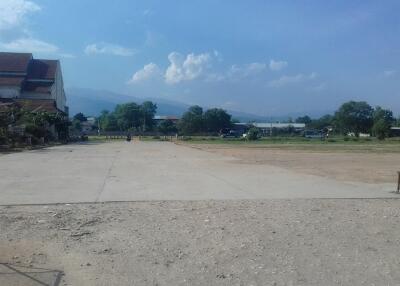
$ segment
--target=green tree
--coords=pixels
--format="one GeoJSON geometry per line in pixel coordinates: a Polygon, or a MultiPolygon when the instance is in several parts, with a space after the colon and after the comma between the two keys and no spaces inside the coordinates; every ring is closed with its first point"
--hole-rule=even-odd
{"type": "Polygon", "coordinates": [[[75,118],[72,122],[71,126],[73,130],[78,131],[78,132],[82,131],[82,125],[80,120],[76,119],[75,118]]]}
{"type": "Polygon", "coordinates": [[[159,132],[160,132],[165,135],[170,134],[176,133],[177,132],[177,128],[175,123],[171,120],[166,120],[162,121],[158,128],[159,132]]]}
{"type": "Polygon", "coordinates": [[[314,129],[321,130],[328,127],[328,126],[332,126],[334,119],[335,118],[331,115],[328,114],[321,117],[322,118],[312,120],[311,122],[307,124],[307,127],[313,128],[314,129]]]}
{"type": "Polygon", "coordinates": [[[390,110],[381,108],[380,106],[377,106],[374,111],[373,114],[373,121],[376,122],[382,119],[388,124],[390,125],[394,124],[395,120],[395,119],[393,116],[393,112],[390,110]]]}
{"type": "Polygon", "coordinates": [[[181,119],[178,124],[178,129],[181,133],[189,135],[192,134],[201,132],[204,130],[203,109],[199,106],[195,105],[197,106],[194,106],[190,107],[188,111],[184,113],[181,119]]]}
{"type": "Polygon", "coordinates": [[[76,114],[75,114],[73,118],[73,120],[77,120],[81,122],[87,121],[87,117],[82,113],[80,112],[76,114]]]}
{"type": "Polygon", "coordinates": [[[119,129],[117,121],[114,114],[106,110],[103,110],[97,120],[101,131],[118,131],[119,129]]]}
{"type": "Polygon", "coordinates": [[[112,114],[108,114],[103,124],[103,130],[108,131],[116,131],[120,130],[118,123],[118,121],[114,114],[115,113],[110,113],[112,114]]]}
{"type": "Polygon", "coordinates": [[[15,104],[12,105],[8,107],[6,107],[0,111],[0,144],[4,144],[8,143],[8,141],[12,137],[8,129],[9,125],[13,125],[14,124],[23,116],[23,112],[19,106],[15,104]]]}
{"type": "Polygon", "coordinates": [[[378,139],[382,140],[389,136],[390,132],[390,129],[395,122],[395,120],[393,116],[393,112],[390,110],[384,109],[378,106],[374,109],[373,115],[373,119],[374,125],[373,123],[372,131],[373,135],[377,137],[378,139]]]}
{"type": "Polygon", "coordinates": [[[156,113],[157,109],[157,105],[154,103],[150,101],[144,101],[140,106],[140,108],[142,116],[141,121],[141,125],[143,126],[144,130],[151,130],[154,126],[154,117],[156,113]]]}
{"type": "Polygon", "coordinates": [[[140,127],[142,123],[142,118],[143,118],[140,105],[137,104],[133,102],[129,102],[131,103],[120,104],[115,107],[115,111],[113,113],[117,122],[118,128],[119,130],[124,131],[131,129],[140,127]]]}
{"type": "Polygon", "coordinates": [[[223,129],[225,128],[229,128],[231,125],[231,115],[226,112],[225,110],[217,108],[213,108],[206,111],[203,116],[204,118],[204,123],[205,127],[208,132],[218,132],[223,129]]]}
{"type": "Polygon", "coordinates": [[[309,125],[312,121],[312,120],[308,115],[304,115],[306,116],[299,117],[294,121],[297,123],[303,123],[307,125],[309,125]]]}
{"type": "Polygon", "coordinates": [[[372,128],[372,132],[374,136],[376,136],[379,140],[383,140],[390,135],[390,126],[385,120],[381,118],[375,122],[372,128]]]}
{"type": "Polygon", "coordinates": [[[357,137],[361,133],[369,133],[373,124],[373,115],[374,109],[366,102],[362,102],[350,101],[343,104],[335,114],[335,122],[340,131],[344,134],[346,134],[349,132],[354,132],[357,137]]]}
{"type": "Polygon", "coordinates": [[[109,111],[107,110],[103,110],[100,115],[97,119],[98,125],[101,131],[102,130],[106,130],[105,125],[106,125],[106,121],[109,114],[109,111]]]}
{"type": "Polygon", "coordinates": [[[259,129],[255,127],[251,127],[248,132],[247,135],[247,139],[253,141],[259,139],[259,129]]]}

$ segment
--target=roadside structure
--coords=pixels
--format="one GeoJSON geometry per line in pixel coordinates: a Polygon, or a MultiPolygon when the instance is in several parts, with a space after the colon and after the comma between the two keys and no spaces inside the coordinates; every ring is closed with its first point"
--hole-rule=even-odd
{"type": "Polygon", "coordinates": [[[238,131],[245,132],[251,127],[254,127],[258,129],[263,136],[270,136],[273,132],[274,130],[281,131],[292,131],[295,133],[300,133],[304,131],[305,131],[306,125],[303,123],[273,123],[269,122],[265,123],[259,123],[255,122],[253,123],[235,123],[234,125],[234,129],[238,131]]]}
{"type": "Polygon", "coordinates": [[[82,132],[85,133],[89,133],[95,130],[97,132],[96,119],[95,117],[87,117],[87,120],[82,122],[81,121],[82,132]]]}
{"type": "Polygon", "coordinates": [[[393,137],[400,137],[400,127],[391,127],[390,130],[390,136],[393,137]]]}
{"type": "Polygon", "coordinates": [[[166,115],[155,115],[153,119],[156,127],[160,126],[163,122],[167,121],[171,121],[175,125],[177,124],[180,118],[176,116],[166,115]]]}
{"type": "Polygon", "coordinates": [[[173,123],[177,123],[178,122],[180,118],[176,116],[164,115],[155,115],[153,120],[155,121],[157,126],[163,122],[169,120],[173,122],[173,123]]]}
{"type": "MultiPolygon", "coordinates": [[[[68,108],[66,104],[66,99],[60,62],[58,60],[38,59],[34,59],[32,53],[16,53],[0,52],[0,112],[10,112],[13,114],[13,109],[19,109],[29,113],[36,114],[46,112],[54,115],[61,121],[45,124],[42,127],[52,134],[54,138],[59,139],[68,137],[67,133],[62,130],[66,129],[62,127],[68,123],[68,108]]],[[[8,125],[8,131],[13,134],[17,134],[22,137],[29,137],[32,135],[31,131],[26,132],[26,127],[24,122],[11,121],[8,125]]]]}
{"type": "Polygon", "coordinates": [[[66,97],[63,84],[63,80],[60,62],[58,60],[34,59],[32,53],[12,53],[0,52],[0,103],[16,103],[25,109],[32,112],[46,111],[53,113],[62,113],[68,116],[68,108],[66,105],[66,97]]]}

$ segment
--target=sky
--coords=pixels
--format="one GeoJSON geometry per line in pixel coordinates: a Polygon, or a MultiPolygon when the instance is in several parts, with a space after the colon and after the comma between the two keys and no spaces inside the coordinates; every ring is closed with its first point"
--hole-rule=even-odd
{"type": "Polygon", "coordinates": [[[141,1],[127,0],[104,1],[100,0],[0,0],[0,51],[32,52],[35,58],[48,58],[61,59],[65,88],[77,87],[106,90],[138,97],[160,98],[211,107],[216,107],[268,116],[299,114],[321,115],[333,111],[343,102],[349,100],[366,100],[373,106],[380,105],[400,114],[400,10],[400,0],[373,1],[363,0],[312,1],[224,0],[145,0],[141,1]]]}

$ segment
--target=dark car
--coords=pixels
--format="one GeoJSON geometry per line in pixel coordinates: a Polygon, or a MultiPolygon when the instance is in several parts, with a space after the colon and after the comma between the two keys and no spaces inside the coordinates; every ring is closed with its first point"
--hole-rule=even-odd
{"type": "Polygon", "coordinates": [[[239,134],[234,130],[228,130],[228,131],[221,134],[220,137],[223,138],[238,138],[239,136],[239,134]]]}

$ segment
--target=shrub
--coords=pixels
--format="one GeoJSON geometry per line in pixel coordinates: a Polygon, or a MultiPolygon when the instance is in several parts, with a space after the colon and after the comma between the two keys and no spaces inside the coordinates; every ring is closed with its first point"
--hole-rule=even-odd
{"type": "Polygon", "coordinates": [[[248,140],[252,140],[253,141],[259,139],[259,130],[257,128],[253,127],[249,129],[247,136],[248,140]]]}
{"type": "Polygon", "coordinates": [[[373,134],[380,140],[384,140],[385,138],[389,136],[390,130],[390,125],[387,123],[386,123],[384,119],[380,119],[373,125],[372,130],[373,134]]]}
{"type": "Polygon", "coordinates": [[[40,127],[33,125],[27,125],[25,129],[25,133],[26,132],[34,136],[35,137],[39,138],[44,137],[47,135],[47,132],[45,128],[40,127]]]}

